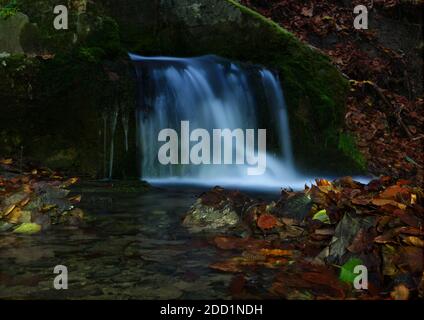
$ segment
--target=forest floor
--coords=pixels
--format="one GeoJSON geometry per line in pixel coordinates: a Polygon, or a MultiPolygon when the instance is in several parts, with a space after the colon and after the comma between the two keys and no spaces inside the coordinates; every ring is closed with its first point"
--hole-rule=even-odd
{"type": "Polygon", "coordinates": [[[303,41],[317,48],[330,57],[335,65],[351,80],[351,91],[348,99],[345,120],[345,130],[353,134],[356,139],[358,148],[367,160],[369,173],[381,174],[410,179],[423,184],[424,156],[424,113],[422,61],[423,50],[421,13],[424,5],[422,1],[377,0],[373,1],[339,1],[335,0],[321,1],[303,0],[299,1],[283,0],[241,0],[243,4],[263,14],[293,33],[303,41]],[[353,25],[354,17],[353,8],[359,4],[368,6],[370,21],[368,30],[356,30],[353,25]]]}

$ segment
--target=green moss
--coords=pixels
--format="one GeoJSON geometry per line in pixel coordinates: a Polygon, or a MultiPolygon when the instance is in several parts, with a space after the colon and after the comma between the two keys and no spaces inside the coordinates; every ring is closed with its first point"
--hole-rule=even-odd
{"type": "Polygon", "coordinates": [[[105,51],[101,48],[97,47],[80,47],[78,53],[78,57],[83,60],[88,62],[95,63],[99,63],[106,55],[105,51]]]}
{"type": "Polygon", "coordinates": [[[105,56],[102,58],[115,58],[122,54],[122,48],[120,39],[119,28],[115,20],[107,16],[97,17],[97,20],[93,27],[94,29],[88,36],[85,42],[88,47],[98,48],[102,50],[105,56]]]}
{"type": "Polygon", "coordinates": [[[11,0],[11,1],[4,3],[6,4],[0,3],[0,19],[7,19],[15,15],[19,12],[19,9],[16,0],[11,0]]]}
{"type": "Polygon", "coordinates": [[[366,170],[367,164],[365,159],[363,156],[357,148],[355,139],[351,134],[347,133],[341,133],[339,136],[339,148],[345,155],[354,160],[357,165],[359,169],[366,170]]]}

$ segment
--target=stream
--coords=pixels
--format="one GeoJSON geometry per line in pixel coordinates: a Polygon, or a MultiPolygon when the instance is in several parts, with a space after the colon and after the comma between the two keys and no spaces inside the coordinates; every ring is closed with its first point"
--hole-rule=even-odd
{"type": "Polygon", "coordinates": [[[181,219],[202,190],[187,188],[170,187],[151,190],[145,193],[106,193],[92,192],[84,193],[80,207],[88,213],[88,218],[85,226],[76,228],[56,226],[38,235],[26,236],[10,234],[0,236],[0,299],[230,299],[229,286],[233,275],[218,272],[208,268],[209,264],[225,258],[229,253],[218,251],[208,241],[204,235],[195,236],[188,233],[181,223],[181,219]],[[57,275],[52,271],[56,265],[63,265],[68,268],[69,286],[67,290],[55,290],[52,283],[57,275]]]}

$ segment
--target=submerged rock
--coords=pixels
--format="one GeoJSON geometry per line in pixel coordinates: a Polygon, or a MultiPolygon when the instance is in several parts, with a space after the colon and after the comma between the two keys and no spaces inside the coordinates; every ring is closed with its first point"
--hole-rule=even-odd
{"type": "Polygon", "coordinates": [[[242,222],[241,216],[244,209],[251,201],[248,197],[239,192],[227,191],[221,188],[216,187],[210,191],[202,194],[192,207],[190,209],[183,222],[183,225],[187,227],[192,232],[239,232],[245,230],[246,228],[242,222]]]}

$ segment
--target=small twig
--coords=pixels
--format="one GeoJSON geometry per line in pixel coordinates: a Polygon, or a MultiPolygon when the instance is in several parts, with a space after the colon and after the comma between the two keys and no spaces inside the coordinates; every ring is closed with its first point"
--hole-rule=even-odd
{"type": "MultiPolygon", "coordinates": [[[[383,92],[378,86],[371,82],[366,82],[374,88],[380,97],[383,101],[388,107],[393,108],[393,105],[388,101],[383,92]]],[[[400,112],[395,112],[398,124],[401,125],[401,126],[410,138],[413,139],[413,135],[412,134],[404,123],[402,119],[401,120],[400,112]]]]}

